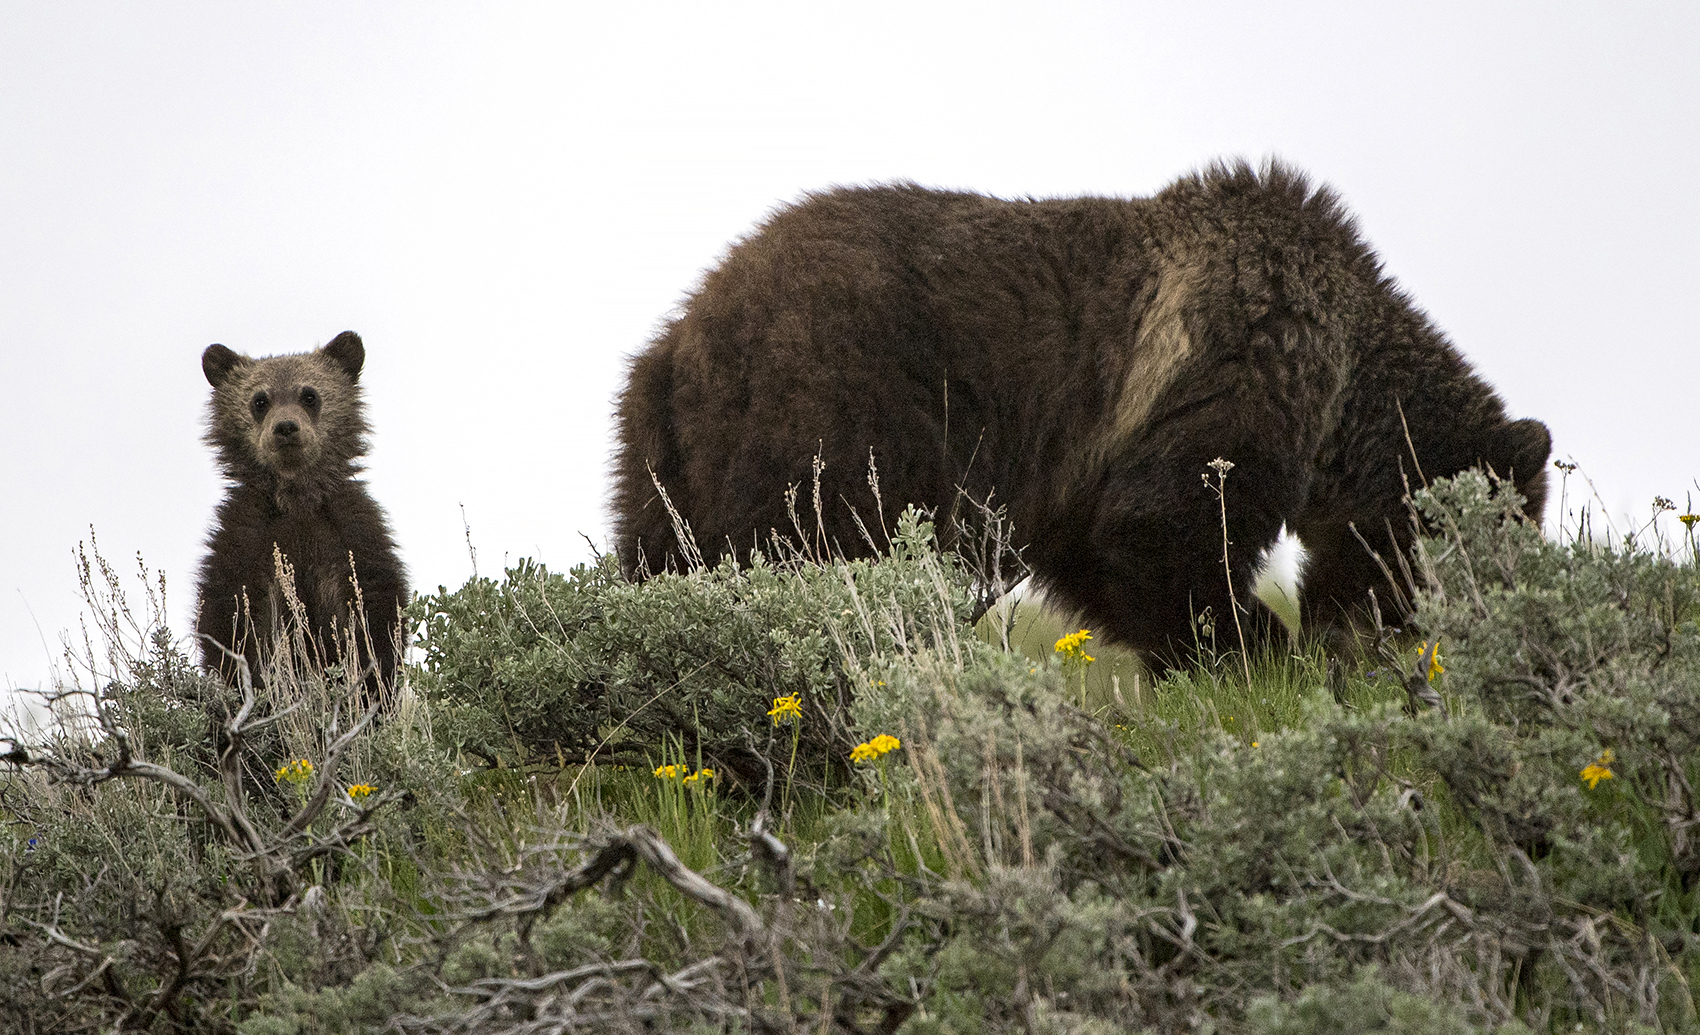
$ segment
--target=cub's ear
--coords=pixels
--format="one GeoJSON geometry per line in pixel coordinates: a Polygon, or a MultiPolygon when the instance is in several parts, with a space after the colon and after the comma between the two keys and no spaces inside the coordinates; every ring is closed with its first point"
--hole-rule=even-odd
{"type": "Polygon", "coordinates": [[[361,338],[354,331],[344,331],[323,347],[320,352],[335,363],[346,373],[350,380],[357,382],[363,367],[365,352],[361,338]]]}
{"type": "Polygon", "coordinates": [[[215,388],[219,388],[229,377],[233,369],[245,361],[243,357],[221,344],[211,344],[203,351],[202,362],[203,372],[208,382],[215,388]]]}
{"type": "Polygon", "coordinates": [[[1538,420],[1524,419],[1512,422],[1505,427],[1504,438],[1510,469],[1520,479],[1531,477],[1538,471],[1543,471],[1551,451],[1551,435],[1545,424],[1538,420]]]}

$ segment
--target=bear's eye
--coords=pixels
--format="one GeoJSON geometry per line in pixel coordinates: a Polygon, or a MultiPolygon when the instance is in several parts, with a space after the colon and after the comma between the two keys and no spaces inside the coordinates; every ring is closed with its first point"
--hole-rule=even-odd
{"type": "Polygon", "coordinates": [[[257,419],[263,416],[269,407],[269,400],[266,393],[262,392],[255,395],[251,403],[251,409],[254,416],[257,419]]]}
{"type": "Polygon", "coordinates": [[[319,395],[315,389],[311,387],[304,387],[300,393],[300,400],[303,406],[311,410],[319,409],[320,399],[319,395]]]}

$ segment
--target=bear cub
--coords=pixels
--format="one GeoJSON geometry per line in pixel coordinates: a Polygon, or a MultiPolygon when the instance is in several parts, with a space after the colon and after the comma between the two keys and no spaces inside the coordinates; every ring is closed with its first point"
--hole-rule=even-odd
{"type": "Polygon", "coordinates": [[[407,579],[383,512],[356,476],[369,445],[359,381],[366,353],[360,336],[347,330],[316,351],[254,359],[215,343],[204,350],[201,368],[214,390],[206,437],[229,484],[199,572],[197,626],[204,664],[234,682],[241,667],[232,655],[243,657],[257,682],[274,636],[293,632],[299,615],[307,644],[322,662],[344,661],[351,671],[365,671],[368,687],[392,687],[401,650],[398,609],[405,601],[407,579]],[[293,609],[278,579],[276,553],[290,569],[300,610],[293,609]],[[355,625],[358,659],[342,656],[356,607],[363,622],[355,625]]]}

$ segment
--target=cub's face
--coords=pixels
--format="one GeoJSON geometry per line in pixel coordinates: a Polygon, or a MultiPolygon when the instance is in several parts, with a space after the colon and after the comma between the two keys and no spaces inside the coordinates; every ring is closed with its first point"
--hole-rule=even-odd
{"type": "Polygon", "coordinates": [[[358,376],[363,365],[364,348],[356,334],[346,332],[321,349],[310,353],[251,359],[220,345],[209,346],[202,356],[203,371],[214,390],[210,436],[230,469],[250,469],[257,465],[286,479],[347,461],[363,452],[365,427],[360,411],[358,376]]]}

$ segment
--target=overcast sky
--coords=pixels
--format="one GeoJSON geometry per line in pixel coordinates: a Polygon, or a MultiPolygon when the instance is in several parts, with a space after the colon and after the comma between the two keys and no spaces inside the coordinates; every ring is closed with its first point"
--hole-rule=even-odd
{"type": "Polygon", "coordinates": [[[611,401],[629,357],[732,242],[777,205],[827,185],[904,179],[1007,196],[1142,195],[1219,156],[1282,157],[1338,189],[1394,275],[1521,415],[1547,421],[1558,457],[1577,460],[1614,511],[1645,516],[1655,494],[1700,503],[1700,442],[1692,405],[1700,364],[1694,306],[1700,295],[1700,4],[1674,3],[1254,3],[836,4],[40,3],[0,0],[0,686],[38,686],[59,669],[60,636],[79,621],[73,551],[93,526],[103,552],[128,571],[137,553],[166,574],[177,632],[190,630],[194,569],[222,486],[200,435],[208,393],[198,356],[213,341],[253,355],[305,350],[353,328],[367,341],[366,394],[376,437],[367,480],[390,515],[417,589],[459,585],[471,574],[462,510],[484,575],[527,555],[564,568],[606,544],[611,401]]]}

